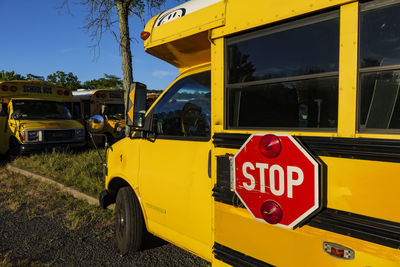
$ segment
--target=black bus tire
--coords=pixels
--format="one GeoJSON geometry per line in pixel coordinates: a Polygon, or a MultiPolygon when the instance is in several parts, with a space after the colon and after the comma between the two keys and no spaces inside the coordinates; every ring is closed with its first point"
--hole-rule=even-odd
{"type": "Polygon", "coordinates": [[[115,209],[116,229],[116,239],[118,248],[121,254],[125,255],[131,252],[138,251],[142,246],[143,241],[146,230],[143,216],[139,202],[134,192],[129,186],[120,188],[117,194],[116,201],[115,209]]]}
{"type": "Polygon", "coordinates": [[[9,145],[9,156],[11,160],[13,160],[18,156],[20,155],[21,151],[21,146],[17,139],[13,138],[10,138],[9,145]]]}

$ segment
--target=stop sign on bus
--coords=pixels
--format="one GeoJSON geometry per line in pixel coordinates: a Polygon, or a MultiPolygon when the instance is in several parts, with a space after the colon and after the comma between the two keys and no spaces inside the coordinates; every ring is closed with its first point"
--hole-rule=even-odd
{"type": "Polygon", "coordinates": [[[320,171],[319,164],[302,146],[298,141],[288,134],[252,134],[239,150],[232,160],[232,164],[233,184],[235,192],[246,207],[256,220],[287,228],[292,228],[297,226],[314,212],[320,208],[320,171]]]}

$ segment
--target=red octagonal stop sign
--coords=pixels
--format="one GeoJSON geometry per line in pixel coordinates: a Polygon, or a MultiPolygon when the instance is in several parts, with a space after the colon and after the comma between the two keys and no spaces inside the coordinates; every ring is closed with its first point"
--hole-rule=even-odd
{"type": "Polygon", "coordinates": [[[320,185],[319,164],[290,134],[252,134],[232,159],[233,186],[236,193],[246,207],[257,221],[268,222],[282,227],[291,228],[296,227],[310,215],[320,207],[320,185]]]}

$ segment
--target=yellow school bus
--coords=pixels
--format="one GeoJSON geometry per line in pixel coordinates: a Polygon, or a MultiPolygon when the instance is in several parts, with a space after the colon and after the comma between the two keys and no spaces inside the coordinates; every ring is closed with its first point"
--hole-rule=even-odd
{"type": "Polygon", "coordinates": [[[70,101],[66,103],[72,114],[73,118],[78,120],[86,125],[88,119],[95,115],[100,115],[102,119],[102,129],[97,132],[107,136],[107,141],[111,143],[111,144],[125,136],[124,104],[123,100],[124,96],[124,91],[120,89],[96,89],[92,90],[84,89],[80,89],[72,92],[73,97],[70,101]]]}
{"type": "Polygon", "coordinates": [[[237,0],[188,1],[148,21],[143,34],[145,51],[179,68],[180,74],[144,115],[143,103],[144,87],[139,84],[130,91],[128,124],[133,133],[107,151],[105,191],[100,196],[101,207],[116,202],[116,240],[121,253],[127,253],[140,247],[145,230],[205,259],[215,266],[400,266],[400,180],[397,176],[400,171],[400,41],[398,28],[400,24],[400,2],[390,0],[361,1],[343,0],[255,0],[248,2],[237,0]],[[283,222],[297,212],[295,207],[311,204],[311,208],[289,223],[283,222]],[[313,163],[312,175],[300,172],[304,158],[313,163]],[[311,191],[300,190],[303,184],[312,183],[311,191]],[[239,193],[246,190],[251,197],[245,198],[239,193]],[[293,202],[290,198],[300,194],[304,196],[293,202]],[[254,205],[264,219],[255,216],[254,205]],[[285,169],[278,164],[288,164],[292,164],[285,169]],[[238,167],[240,156],[244,163],[238,167]]]}
{"type": "Polygon", "coordinates": [[[0,81],[0,103],[1,107],[0,114],[0,154],[8,154],[12,157],[24,153],[58,147],[69,148],[73,149],[82,147],[86,144],[84,127],[80,122],[73,120],[69,111],[62,102],[72,97],[71,90],[42,81],[36,81],[16,80],[14,81],[0,81]]]}

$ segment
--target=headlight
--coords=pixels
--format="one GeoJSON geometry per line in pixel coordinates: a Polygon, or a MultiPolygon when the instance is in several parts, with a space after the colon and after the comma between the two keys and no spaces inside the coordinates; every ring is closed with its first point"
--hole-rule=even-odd
{"type": "Polygon", "coordinates": [[[24,130],[22,133],[22,138],[24,142],[37,142],[42,141],[42,131],[40,130],[24,130]]]}
{"type": "Polygon", "coordinates": [[[84,129],[80,128],[82,129],[75,129],[75,135],[79,137],[84,136],[85,132],[84,129]]]}

